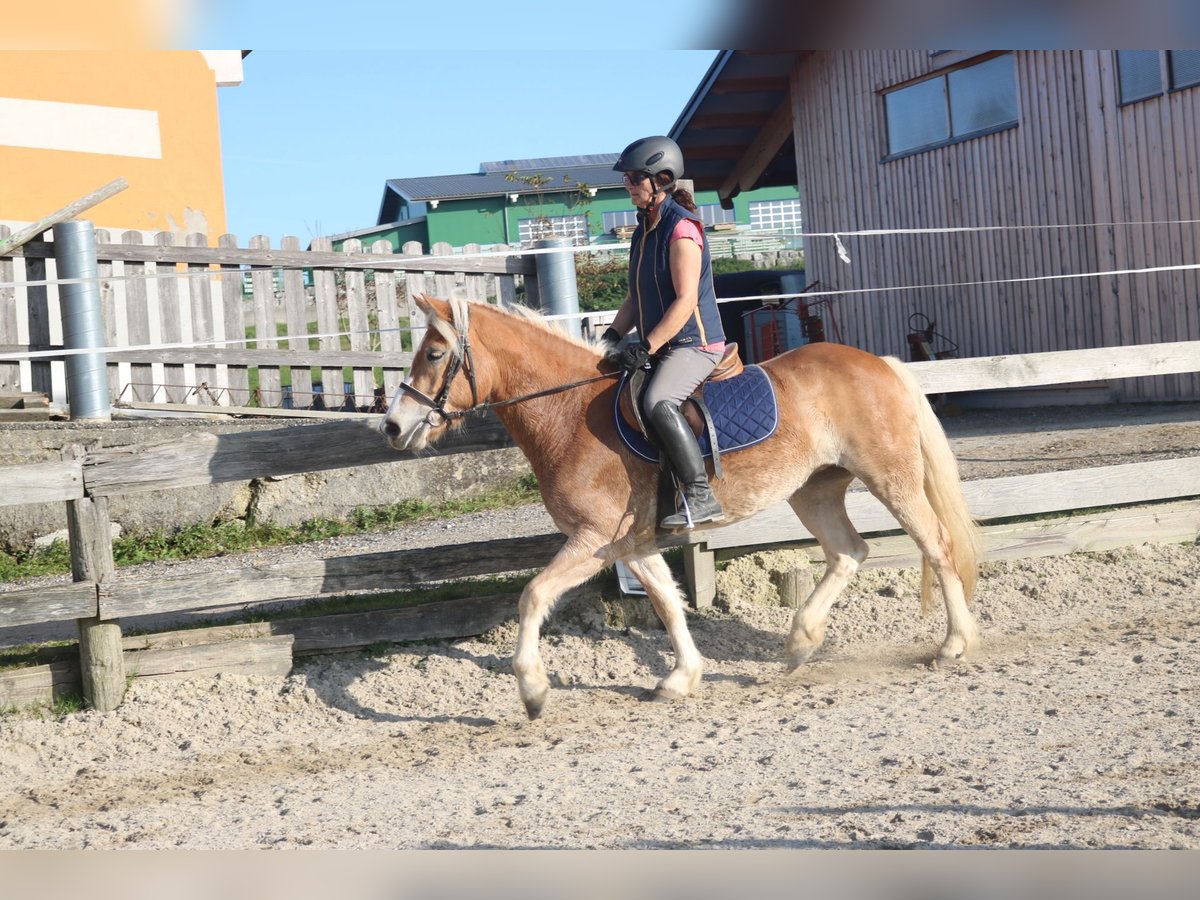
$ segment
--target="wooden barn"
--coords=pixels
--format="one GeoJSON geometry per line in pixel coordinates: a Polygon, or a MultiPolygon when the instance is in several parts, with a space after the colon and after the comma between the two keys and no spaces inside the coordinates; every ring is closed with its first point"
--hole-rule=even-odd
{"type": "MultiPolygon", "coordinates": [[[[799,189],[806,234],[838,233],[848,263],[833,236],[806,238],[807,281],[815,291],[861,291],[834,296],[832,306],[846,343],[909,359],[908,333],[926,320],[935,321],[941,347],[964,357],[1200,340],[1200,98],[1200,51],[892,51],[721,52],[672,129],[698,188],[717,189],[723,203],[745,190],[793,179],[799,189]]],[[[1095,393],[1119,399],[1200,399],[1200,377],[1191,374],[1108,382],[1095,393]]]]}

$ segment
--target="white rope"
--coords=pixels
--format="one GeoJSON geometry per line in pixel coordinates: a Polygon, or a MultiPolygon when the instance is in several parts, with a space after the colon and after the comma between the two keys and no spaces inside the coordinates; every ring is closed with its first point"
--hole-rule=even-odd
{"type": "MultiPolygon", "coordinates": [[[[783,294],[765,294],[719,299],[717,303],[725,303],[763,300],[775,302],[797,298],[811,298],[908,291],[1043,282],[1049,281],[1200,270],[1200,263],[1166,266],[1015,278],[872,288],[812,291],[783,294]]],[[[83,349],[42,351],[0,352],[0,361],[16,361],[99,353],[167,349],[185,349],[254,342],[259,338],[244,338],[219,341],[83,349]]],[[[402,331],[407,329],[397,328],[360,332],[343,332],[320,334],[286,335],[268,339],[277,342],[402,331]]],[[[598,311],[544,315],[545,320],[578,319],[613,311],[598,311]]]]}
{"type": "MultiPolygon", "coordinates": [[[[835,240],[839,259],[850,264],[849,255],[841,239],[847,237],[946,234],[1009,231],[1056,230],[1081,228],[1151,227],[1200,224],[1200,219],[1179,220],[999,226],[965,226],[893,229],[866,229],[851,231],[826,232],[790,231],[736,232],[731,234],[729,240],[754,236],[804,238],[831,238],[835,240]]],[[[279,265],[244,263],[247,268],[216,271],[205,269],[183,272],[166,270],[125,275],[107,275],[94,278],[58,279],[0,282],[0,288],[33,287],[153,278],[186,278],[220,276],[242,277],[246,272],[263,272],[341,269],[349,271],[366,271],[367,266],[341,267],[334,265],[315,266],[311,264],[279,265]]],[[[450,260],[536,256],[559,253],[625,253],[631,248],[628,243],[590,244],[573,247],[482,250],[477,252],[407,257],[390,254],[379,254],[381,260],[401,259],[410,263],[433,262],[444,263],[450,260]]],[[[186,264],[167,260],[128,261],[116,260],[121,262],[151,264],[165,267],[186,264]]],[[[212,265],[236,265],[231,263],[212,263],[212,265]]]]}

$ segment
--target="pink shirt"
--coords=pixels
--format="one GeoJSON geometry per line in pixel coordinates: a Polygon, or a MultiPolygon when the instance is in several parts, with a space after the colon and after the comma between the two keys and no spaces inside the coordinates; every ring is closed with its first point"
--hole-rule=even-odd
{"type": "MultiPolygon", "coordinates": [[[[671,235],[670,243],[683,239],[690,239],[703,249],[704,241],[701,224],[691,219],[681,218],[671,235]]],[[[725,341],[704,344],[700,349],[711,352],[723,352],[725,348],[725,341]]]]}

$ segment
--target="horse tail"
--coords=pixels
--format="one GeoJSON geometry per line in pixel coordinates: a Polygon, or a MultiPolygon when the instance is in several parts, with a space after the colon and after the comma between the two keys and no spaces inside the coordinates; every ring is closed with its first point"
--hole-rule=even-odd
{"type": "MultiPolygon", "coordinates": [[[[962,487],[957,463],[941,425],[916,379],[904,364],[897,359],[889,357],[884,359],[906,386],[917,412],[924,469],[924,492],[936,515],[950,536],[953,565],[962,583],[965,600],[970,603],[974,595],[983,548],[979,529],[969,511],[962,487]]],[[[922,556],[921,612],[927,613],[932,606],[932,571],[927,559],[922,556]]]]}

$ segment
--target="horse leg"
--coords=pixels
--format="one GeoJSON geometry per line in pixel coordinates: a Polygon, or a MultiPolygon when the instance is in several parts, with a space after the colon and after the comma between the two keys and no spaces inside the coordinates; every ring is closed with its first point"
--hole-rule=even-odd
{"type": "Polygon", "coordinates": [[[597,545],[571,537],[544,569],[529,582],[523,591],[518,604],[519,624],[516,649],[512,662],[512,668],[517,681],[520,695],[530,720],[540,717],[549,690],[549,680],[538,649],[540,627],[555,601],[566,591],[582,583],[602,569],[608,562],[596,553],[597,545]]]}
{"type": "Polygon", "coordinates": [[[926,561],[936,574],[942,591],[947,617],[947,635],[937,654],[939,661],[955,661],[966,657],[977,644],[979,637],[977,624],[966,603],[963,583],[955,566],[951,535],[939,519],[920,486],[903,497],[886,497],[878,495],[918,546],[926,561]]]}
{"type": "Polygon", "coordinates": [[[655,552],[645,556],[627,560],[627,564],[645,588],[654,609],[667,630],[675,655],[675,664],[671,672],[658,684],[653,693],[658,699],[681,699],[692,693],[699,685],[703,668],[702,658],[695,646],[687,626],[684,611],[684,598],[668,566],[660,553],[655,552]]]}
{"type": "Polygon", "coordinates": [[[825,573],[803,605],[796,611],[785,647],[785,664],[789,673],[807,661],[824,640],[825,626],[832,605],[868,555],[868,546],[855,529],[845,510],[845,493],[854,476],[845,469],[833,468],[816,473],[788,500],[804,526],[819,540],[827,563],[825,573]]]}

